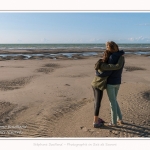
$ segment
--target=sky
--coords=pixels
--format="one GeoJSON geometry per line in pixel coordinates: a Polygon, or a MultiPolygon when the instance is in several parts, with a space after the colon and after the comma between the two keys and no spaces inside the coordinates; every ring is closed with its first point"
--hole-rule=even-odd
{"type": "Polygon", "coordinates": [[[41,12],[24,12],[0,12],[0,44],[7,43],[104,43],[111,40],[120,43],[150,43],[150,12],[41,12]]]}

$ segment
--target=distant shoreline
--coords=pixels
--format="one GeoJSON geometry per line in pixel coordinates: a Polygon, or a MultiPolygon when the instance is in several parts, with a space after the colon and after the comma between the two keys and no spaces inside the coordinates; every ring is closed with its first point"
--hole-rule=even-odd
{"type": "MultiPolygon", "coordinates": [[[[6,60],[20,60],[37,59],[82,59],[88,57],[101,57],[103,53],[104,49],[73,49],[49,50],[31,50],[25,49],[27,50],[0,50],[0,59],[1,61],[6,60]]],[[[142,50],[140,49],[126,49],[124,50],[127,56],[128,55],[139,55],[150,56],[150,48],[143,48],[142,50]]]]}

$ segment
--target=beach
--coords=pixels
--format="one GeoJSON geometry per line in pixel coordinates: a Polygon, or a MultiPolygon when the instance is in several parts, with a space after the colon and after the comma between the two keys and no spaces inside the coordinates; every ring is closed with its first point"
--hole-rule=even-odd
{"type": "MultiPolygon", "coordinates": [[[[145,55],[125,54],[125,64],[122,76],[122,83],[118,95],[118,102],[122,112],[124,124],[117,127],[108,127],[107,124],[111,121],[110,106],[106,91],[104,91],[104,95],[101,106],[100,113],[100,117],[106,121],[105,125],[101,128],[93,128],[94,104],[94,98],[91,83],[95,75],[94,65],[98,59],[102,56],[102,49],[101,52],[95,51],[99,54],[90,56],[82,55],[75,52],[91,52],[91,50],[74,50],[76,51],[71,51],[74,55],[70,57],[60,54],[54,57],[47,57],[39,55],[33,56],[28,59],[24,59],[24,56],[8,56],[0,59],[0,107],[0,137],[44,137],[48,138],[61,137],[73,137],[77,138],[82,137],[86,137],[109,138],[107,137],[139,138],[143,137],[148,138],[150,137],[150,76],[150,55],[145,55]]],[[[45,49],[45,52],[38,50],[34,51],[28,50],[1,50],[1,54],[36,54],[51,53],[45,49]]],[[[61,51],[50,51],[54,54],[62,52],[61,51]]],[[[67,50],[62,51],[69,53],[71,52],[67,50]]]]}

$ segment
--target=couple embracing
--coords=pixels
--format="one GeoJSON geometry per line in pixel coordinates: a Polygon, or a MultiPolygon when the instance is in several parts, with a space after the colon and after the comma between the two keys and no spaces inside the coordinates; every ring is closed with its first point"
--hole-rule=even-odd
{"type": "Polygon", "coordinates": [[[93,80],[91,84],[93,89],[94,95],[94,116],[93,127],[96,128],[101,128],[99,127],[103,126],[104,122],[100,117],[99,119],[99,114],[101,103],[101,101],[103,97],[103,91],[106,89],[108,97],[110,102],[111,116],[111,122],[107,125],[112,126],[117,126],[118,123],[121,124],[123,123],[122,118],[122,114],[119,105],[117,101],[117,96],[118,92],[121,82],[121,78],[124,65],[125,62],[124,57],[124,51],[122,50],[120,51],[117,44],[115,42],[111,41],[110,41],[106,43],[106,49],[104,52],[102,59],[99,59],[97,63],[95,65],[96,75],[93,80]]]}

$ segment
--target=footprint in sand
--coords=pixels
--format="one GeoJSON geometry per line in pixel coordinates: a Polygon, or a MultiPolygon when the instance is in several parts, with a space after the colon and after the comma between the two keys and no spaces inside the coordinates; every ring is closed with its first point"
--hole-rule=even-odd
{"type": "Polygon", "coordinates": [[[87,128],[83,126],[79,128],[82,130],[82,131],[91,133],[91,134],[95,132],[95,133],[99,133],[92,129],[87,129],[87,128]]]}

